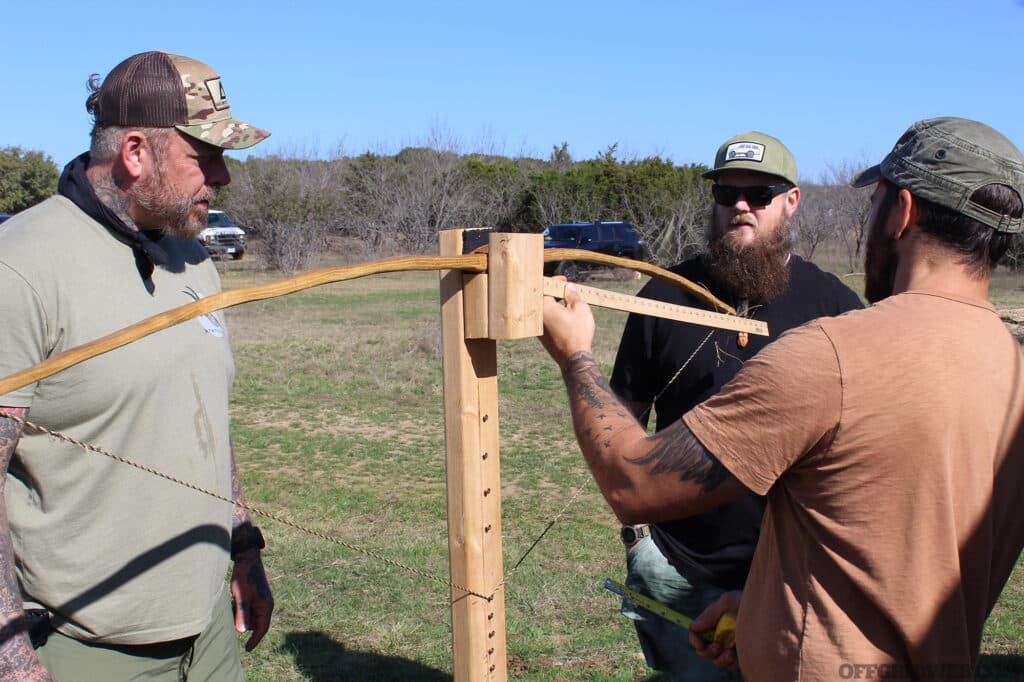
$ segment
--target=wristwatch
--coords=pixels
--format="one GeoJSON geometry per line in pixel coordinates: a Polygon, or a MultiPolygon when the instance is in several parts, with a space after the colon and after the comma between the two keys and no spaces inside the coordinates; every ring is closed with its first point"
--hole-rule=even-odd
{"type": "Polygon", "coordinates": [[[633,544],[650,534],[649,526],[645,524],[644,525],[626,526],[621,528],[620,535],[623,543],[628,546],[633,544]]]}
{"type": "Polygon", "coordinates": [[[247,522],[233,528],[230,545],[230,556],[233,561],[240,555],[251,550],[256,549],[261,550],[265,548],[266,544],[260,529],[247,522]]]}

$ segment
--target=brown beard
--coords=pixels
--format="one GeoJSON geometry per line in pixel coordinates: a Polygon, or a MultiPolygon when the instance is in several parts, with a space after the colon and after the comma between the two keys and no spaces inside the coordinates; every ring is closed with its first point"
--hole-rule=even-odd
{"type": "Polygon", "coordinates": [[[898,190],[890,186],[877,211],[874,222],[866,228],[868,236],[865,251],[865,297],[869,303],[875,303],[891,295],[894,290],[898,259],[895,243],[886,233],[885,226],[890,211],[894,208],[898,190]]]}
{"type": "Polygon", "coordinates": [[[709,224],[709,243],[703,260],[715,284],[737,301],[743,299],[758,303],[768,303],[777,299],[786,291],[790,278],[789,256],[792,250],[792,237],[788,221],[784,222],[769,239],[756,239],[751,245],[737,245],[728,233],[718,234],[714,226],[714,211],[709,224]]]}

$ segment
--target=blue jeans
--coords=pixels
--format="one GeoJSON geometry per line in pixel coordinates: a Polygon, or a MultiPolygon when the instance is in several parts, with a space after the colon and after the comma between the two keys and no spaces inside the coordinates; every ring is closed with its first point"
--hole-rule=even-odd
{"type": "MultiPolygon", "coordinates": [[[[624,599],[621,612],[633,620],[641,647],[648,666],[680,680],[700,682],[731,682],[743,680],[740,675],[720,669],[708,660],[700,657],[688,643],[689,633],[687,629],[646,611],[628,599],[624,599]]],[[[705,608],[718,599],[725,590],[705,583],[692,583],[682,576],[661,553],[649,535],[627,549],[627,586],[689,617],[697,617],[705,608]]]]}

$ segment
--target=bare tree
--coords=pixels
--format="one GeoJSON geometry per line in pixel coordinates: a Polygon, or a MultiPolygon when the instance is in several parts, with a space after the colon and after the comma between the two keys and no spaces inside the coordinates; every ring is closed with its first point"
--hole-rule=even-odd
{"type": "Polygon", "coordinates": [[[808,260],[813,260],[818,247],[831,235],[836,233],[835,212],[831,203],[831,186],[806,183],[801,185],[801,199],[799,207],[791,225],[796,247],[802,256],[808,260]]]}
{"type": "MultiPolygon", "coordinates": [[[[655,223],[640,210],[629,206],[632,217],[649,249],[652,262],[664,266],[669,266],[682,261],[702,251],[706,244],[706,232],[712,204],[709,185],[705,183],[699,183],[694,187],[694,191],[677,196],[668,201],[668,218],[661,227],[655,223]]],[[[663,206],[660,213],[664,214],[663,206]]]]}
{"type": "Polygon", "coordinates": [[[329,232],[341,229],[344,224],[344,204],[341,190],[347,160],[328,161],[311,158],[307,151],[304,159],[297,152],[289,157],[251,157],[244,162],[232,166],[232,182],[221,194],[218,203],[251,232],[256,242],[255,246],[264,252],[266,265],[271,268],[292,271],[312,266],[326,249],[326,237],[329,232]]]}
{"type": "Polygon", "coordinates": [[[312,221],[303,221],[296,223],[273,223],[264,225],[263,247],[266,264],[271,269],[289,272],[296,272],[313,268],[327,249],[326,230],[323,223],[312,221]]]}
{"type": "Polygon", "coordinates": [[[346,222],[350,233],[372,253],[384,255],[393,253],[396,235],[402,212],[398,193],[402,172],[397,162],[391,157],[368,152],[352,161],[348,166],[344,184],[344,190],[347,200],[346,222]]]}
{"type": "Polygon", "coordinates": [[[825,178],[828,187],[825,199],[831,212],[829,218],[835,237],[844,250],[850,272],[857,270],[862,260],[862,254],[865,236],[865,223],[869,210],[869,190],[852,187],[850,183],[858,170],[867,164],[843,163],[828,165],[825,178]]]}

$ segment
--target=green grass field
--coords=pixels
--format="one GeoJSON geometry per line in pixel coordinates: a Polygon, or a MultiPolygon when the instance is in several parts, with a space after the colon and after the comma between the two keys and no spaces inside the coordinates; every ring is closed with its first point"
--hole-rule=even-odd
{"type": "MultiPolygon", "coordinates": [[[[235,450],[249,504],[333,539],[329,541],[257,516],[269,542],[264,558],[277,602],[272,630],[257,651],[242,657],[253,681],[450,680],[451,656],[438,278],[433,272],[384,275],[324,286],[284,298],[239,306],[227,312],[237,371],[232,410],[235,450]]],[[[631,624],[617,613],[618,599],[602,587],[605,577],[624,578],[624,560],[617,524],[592,482],[576,446],[561,378],[535,338],[498,343],[503,524],[509,677],[526,680],[653,680],[640,655],[631,624]]],[[[989,622],[984,647],[989,663],[1024,667],[1024,576],[1018,569],[989,622]]],[[[626,314],[597,309],[596,359],[609,371],[626,314]]],[[[248,260],[221,264],[226,288],[239,288],[280,278],[262,273],[248,260]]],[[[1002,306],[1024,308],[1021,278],[1006,276],[992,297],[1002,306]]],[[[608,278],[594,284],[632,293],[641,283],[608,278]]],[[[852,276],[846,280],[856,291],[861,283],[852,276]]]]}

